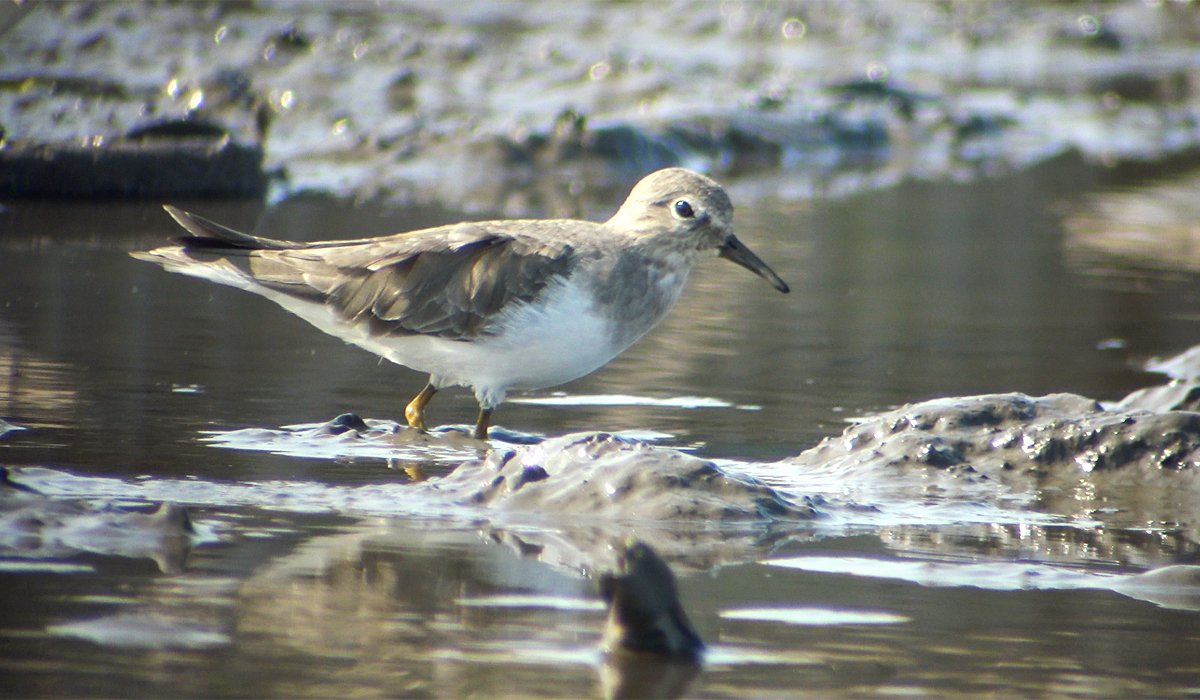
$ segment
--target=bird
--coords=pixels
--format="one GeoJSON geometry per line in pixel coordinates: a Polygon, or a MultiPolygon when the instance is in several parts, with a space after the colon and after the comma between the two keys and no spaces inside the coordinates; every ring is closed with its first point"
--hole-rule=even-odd
{"type": "Polygon", "coordinates": [[[166,270],[246,290],[270,299],[323,331],[401,365],[430,375],[427,384],[404,409],[410,427],[426,431],[425,409],[438,390],[455,385],[472,389],[480,407],[472,437],[486,441],[493,413],[510,391],[547,389],[587,375],[608,363],[663,320],[681,293],[696,262],[715,255],[745,267],[785,294],[790,287],[733,234],[733,202],[715,180],[689,169],[675,167],[655,171],[639,181],[614,215],[603,223],[582,220],[532,219],[467,222],[374,238],[300,243],[270,239],[239,232],[169,205],[163,207],[186,232],[172,245],[130,255],[159,264],[166,270]]]}

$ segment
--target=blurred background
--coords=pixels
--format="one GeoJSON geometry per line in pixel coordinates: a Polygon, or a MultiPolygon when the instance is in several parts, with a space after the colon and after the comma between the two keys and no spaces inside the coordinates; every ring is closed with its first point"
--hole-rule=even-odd
{"type": "MultiPolygon", "coordinates": [[[[243,231],[296,240],[371,237],[470,219],[541,217],[609,218],[642,175],[675,164],[707,172],[731,192],[738,235],[794,289],[787,297],[724,261],[703,262],[666,323],[594,375],[503,405],[495,422],[532,435],[631,430],[704,457],[741,463],[782,461],[842,432],[848,419],[928,398],[998,392],[1073,393],[1108,402],[1166,380],[1143,367],[1200,343],[1200,8],[1190,1],[530,2],[1,2],[0,11],[0,462],[80,499],[180,500],[215,537],[179,562],[98,545],[93,533],[61,540],[51,563],[85,569],[11,568],[28,559],[28,521],[1,520],[0,642],[14,695],[565,695],[603,692],[588,654],[603,620],[590,608],[555,610],[458,605],[458,598],[516,592],[589,595],[583,572],[550,560],[565,524],[523,523],[525,539],[473,519],[413,520],[383,505],[347,510],[340,490],[405,481],[386,459],[349,455],[334,460],[209,447],[208,433],[326,421],[343,412],[396,421],[425,378],[325,336],[260,297],[161,271],[126,254],[163,244],[180,231],[160,207],[166,202],[243,231]],[[69,626],[114,611],[149,611],[100,628],[69,626]],[[303,493],[303,506],[272,506],[303,493]]],[[[692,691],[700,696],[743,697],[758,693],[1164,695],[1195,689],[1196,613],[1102,592],[938,588],[847,574],[783,571],[750,562],[775,546],[834,556],[910,556],[926,561],[1054,561],[1071,570],[1193,562],[1199,548],[1171,490],[1096,493],[1093,485],[999,512],[990,523],[870,515],[870,507],[913,505],[886,493],[824,530],[729,544],[719,563],[692,561],[682,588],[702,636],[727,646],[692,691]],[[724,618],[729,608],[761,601],[890,610],[908,621],[891,626],[807,626],[724,618]]],[[[433,424],[471,423],[477,406],[468,391],[445,391],[429,408],[433,424]]],[[[425,466],[444,471],[462,457],[428,454],[425,466]]]]}

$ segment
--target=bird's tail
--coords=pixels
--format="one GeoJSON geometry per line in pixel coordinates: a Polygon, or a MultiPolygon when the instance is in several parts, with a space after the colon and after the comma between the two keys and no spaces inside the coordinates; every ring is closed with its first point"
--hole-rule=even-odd
{"type": "Polygon", "coordinates": [[[239,232],[198,216],[167,205],[163,207],[188,233],[176,239],[177,245],[161,247],[153,250],[130,252],[131,257],[161,265],[167,271],[183,274],[250,291],[284,304],[280,294],[310,300],[323,300],[328,290],[316,289],[309,283],[311,274],[323,271],[313,269],[311,261],[299,265],[287,259],[288,252],[311,247],[307,244],[269,239],[239,232]]]}
{"type": "Polygon", "coordinates": [[[177,245],[162,247],[148,251],[136,251],[129,253],[134,258],[158,264],[168,271],[206,279],[222,284],[262,293],[251,269],[249,258],[253,252],[268,249],[277,250],[296,246],[286,242],[258,237],[236,231],[198,216],[165,204],[164,208],[188,233],[176,239],[177,245]]]}
{"type": "Polygon", "coordinates": [[[164,208],[190,235],[180,237],[177,241],[187,249],[219,249],[274,250],[302,248],[304,244],[265,238],[239,232],[197,215],[182,211],[170,205],[164,205],[164,208]]]}

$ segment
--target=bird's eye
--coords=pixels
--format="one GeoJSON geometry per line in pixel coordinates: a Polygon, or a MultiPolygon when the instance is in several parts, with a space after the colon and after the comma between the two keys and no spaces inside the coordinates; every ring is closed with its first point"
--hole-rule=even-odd
{"type": "Polygon", "coordinates": [[[694,217],[695,213],[690,203],[686,200],[681,199],[676,201],[673,206],[674,211],[677,216],[684,219],[689,219],[694,217]]]}

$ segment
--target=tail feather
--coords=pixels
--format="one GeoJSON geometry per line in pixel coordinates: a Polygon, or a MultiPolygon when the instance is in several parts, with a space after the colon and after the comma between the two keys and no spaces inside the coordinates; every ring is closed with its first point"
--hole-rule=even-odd
{"type": "Polygon", "coordinates": [[[333,283],[321,280],[331,276],[327,265],[320,260],[291,259],[289,253],[309,245],[259,237],[239,232],[169,205],[164,205],[164,209],[188,232],[176,240],[179,245],[166,246],[147,251],[130,251],[132,257],[160,265],[168,271],[183,274],[250,291],[284,303],[276,295],[311,301],[323,301],[333,283]]]}
{"type": "Polygon", "coordinates": [[[236,231],[204,218],[178,209],[170,205],[164,205],[164,209],[191,235],[179,237],[178,241],[188,249],[215,249],[280,250],[306,247],[304,243],[296,243],[260,237],[236,231]]]}

